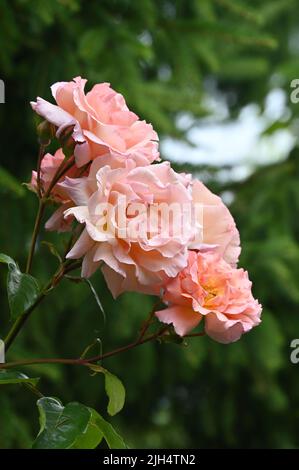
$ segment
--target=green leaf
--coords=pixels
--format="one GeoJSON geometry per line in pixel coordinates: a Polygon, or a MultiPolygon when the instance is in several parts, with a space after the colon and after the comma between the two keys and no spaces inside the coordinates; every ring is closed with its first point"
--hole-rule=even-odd
{"type": "Polygon", "coordinates": [[[10,265],[8,264],[10,263],[15,263],[13,259],[7,255],[6,255],[2,253],[0,253],[0,262],[3,263],[10,265]]]}
{"type": "Polygon", "coordinates": [[[125,389],[122,382],[114,375],[107,371],[105,373],[105,389],[107,394],[109,398],[108,408],[108,412],[112,417],[119,412],[123,408],[125,400],[125,389]]]}
{"type": "Polygon", "coordinates": [[[123,408],[125,401],[125,394],[126,394],[124,386],[120,379],[110,372],[99,365],[95,364],[90,364],[89,367],[92,370],[99,373],[103,373],[105,377],[105,388],[107,395],[109,399],[108,406],[107,410],[110,415],[113,416],[119,412],[123,408]]]}
{"type": "Polygon", "coordinates": [[[37,403],[40,415],[40,431],[32,447],[35,449],[91,449],[96,448],[104,437],[107,443],[110,448],[126,448],[124,442],[111,425],[107,422],[94,410],[86,406],[76,402],[69,403],[64,407],[58,399],[50,397],[42,397],[37,403]]]}
{"type": "Polygon", "coordinates": [[[72,446],[72,449],[93,449],[97,447],[99,445],[103,438],[103,434],[99,427],[94,423],[93,418],[91,413],[91,418],[85,432],[81,435],[78,438],[72,446]]]}
{"type": "Polygon", "coordinates": [[[109,448],[114,449],[126,449],[127,447],[124,442],[122,438],[115,430],[112,425],[105,420],[101,415],[94,410],[90,408],[92,415],[92,422],[100,429],[109,448]]]}
{"type": "Polygon", "coordinates": [[[17,263],[10,257],[4,254],[0,254],[0,262],[7,264],[8,268],[7,285],[8,300],[12,319],[16,319],[20,315],[31,307],[37,299],[39,292],[39,288],[37,280],[29,274],[25,274],[21,272],[17,263]]]}
{"type": "Polygon", "coordinates": [[[42,397],[37,403],[40,415],[40,431],[33,445],[33,448],[67,449],[72,447],[73,445],[80,446],[80,438],[83,437],[86,445],[86,435],[91,417],[91,412],[87,407],[76,402],[70,403],[64,407],[59,400],[51,397],[42,397]]]}
{"type": "Polygon", "coordinates": [[[35,387],[37,384],[39,380],[39,378],[30,378],[28,377],[24,374],[20,372],[16,371],[11,371],[1,370],[0,373],[0,385],[11,384],[19,384],[26,383],[31,385],[35,387]]]}

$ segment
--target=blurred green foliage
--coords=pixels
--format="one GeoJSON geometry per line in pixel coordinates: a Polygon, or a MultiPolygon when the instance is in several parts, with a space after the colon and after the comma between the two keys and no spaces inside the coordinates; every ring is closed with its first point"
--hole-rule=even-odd
{"type": "MultiPolygon", "coordinates": [[[[31,169],[35,167],[37,148],[33,114],[28,103],[38,95],[49,98],[49,84],[78,75],[89,77],[90,83],[108,81],[125,96],[131,108],[152,123],[161,136],[171,136],[187,139],[186,133],[176,127],[177,117],[188,114],[196,120],[210,113],[203,98],[214,93],[210,83],[227,98],[231,118],[236,117],[244,105],[255,102],[263,109],[268,91],[275,86],[283,87],[289,95],[291,81],[299,71],[299,14],[295,0],[141,0],[88,0],[0,0],[0,74],[6,85],[6,105],[0,105],[1,152],[0,188],[1,196],[1,249],[24,266],[37,202],[35,196],[27,193],[16,183],[29,180],[31,169]]],[[[105,367],[117,374],[127,387],[127,398],[124,410],[110,421],[121,431],[130,447],[299,447],[299,367],[290,362],[290,341],[299,336],[299,152],[296,146],[284,162],[258,168],[246,182],[220,182],[217,168],[187,165],[176,168],[192,170],[218,192],[231,191],[234,197],[231,208],[240,229],[243,247],[241,263],[249,272],[254,284],[254,292],[264,306],[262,325],[235,344],[222,346],[207,338],[193,339],[187,347],[173,344],[151,344],[105,361],[105,367]]],[[[99,273],[92,279],[107,314],[106,322],[87,285],[63,281],[56,294],[50,295],[33,316],[9,353],[9,359],[55,356],[71,357],[80,355],[87,345],[99,337],[105,352],[132,340],[140,324],[152,307],[154,298],[127,293],[114,302],[99,273]]],[[[91,377],[87,370],[74,367],[34,366],[25,369],[26,374],[41,377],[41,390],[48,395],[59,396],[65,403],[76,400],[104,412],[107,403],[102,376],[91,377]]],[[[29,447],[38,429],[38,418],[34,396],[17,384],[0,390],[0,447],[29,447]]],[[[57,261],[43,244],[39,244],[34,265],[34,275],[45,282],[56,267],[57,261]]],[[[5,288],[5,269],[0,270],[2,294],[0,300],[1,315],[0,336],[4,336],[9,326],[8,309],[5,288]]],[[[285,125],[292,129],[298,117],[298,105],[288,103],[291,113],[286,123],[276,121],[268,132],[275,132],[285,125]]],[[[39,242],[45,239],[58,243],[61,253],[68,237],[42,233],[39,242]]]]}

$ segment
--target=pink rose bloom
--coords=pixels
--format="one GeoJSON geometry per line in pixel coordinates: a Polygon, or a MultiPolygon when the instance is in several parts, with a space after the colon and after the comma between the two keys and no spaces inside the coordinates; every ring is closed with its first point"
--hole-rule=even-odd
{"type": "MultiPolygon", "coordinates": [[[[222,201],[220,197],[212,193],[203,183],[198,180],[194,180],[193,184],[192,195],[194,204],[202,204],[204,212],[200,215],[203,226],[203,237],[201,251],[206,248],[210,250],[212,248],[218,253],[230,264],[235,267],[237,264],[241,249],[240,246],[240,236],[233,218],[229,210],[222,201]]],[[[191,243],[189,249],[196,249],[199,247],[191,243]]]]}
{"type": "Polygon", "coordinates": [[[167,213],[157,220],[155,217],[157,205],[161,203],[169,207],[173,204],[180,209],[192,203],[190,188],[190,176],[180,175],[173,171],[168,162],[141,167],[111,169],[108,165],[97,170],[98,161],[94,161],[91,167],[89,177],[74,179],[67,178],[61,185],[77,206],[66,211],[65,217],[74,216],[80,223],[85,224],[85,229],[67,257],[76,259],[83,257],[82,276],[89,277],[104,262],[102,269],[109,288],[115,297],[125,290],[157,294],[165,277],[173,277],[186,266],[188,255],[187,245],[194,236],[194,229],[191,220],[183,221],[183,210],[179,210],[179,217],[167,217],[167,213]],[[107,205],[109,205],[109,213],[105,215],[107,205]]]}
{"type": "MultiPolygon", "coordinates": [[[[56,184],[51,191],[51,197],[55,202],[60,204],[60,207],[55,211],[47,222],[45,226],[47,230],[63,232],[65,231],[69,231],[71,227],[72,217],[66,220],[64,217],[64,211],[75,204],[70,199],[63,187],[58,184],[56,184]]],[[[43,191],[47,191],[58,169],[62,163],[65,157],[61,149],[58,149],[53,156],[49,153],[45,154],[41,162],[40,175],[41,184],[43,191]]],[[[73,165],[59,181],[62,182],[66,176],[71,177],[76,177],[83,172],[74,165],[73,165]]],[[[32,171],[31,181],[29,186],[33,191],[37,192],[37,171],[32,171]]]]}
{"type": "MultiPolygon", "coordinates": [[[[40,175],[41,185],[43,190],[47,191],[58,169],[64,160],[65,158],[62,149],[58,149],[53,156],[49,153],[45,154],[41,162],[40,175]]],[[[65,193],[64,189],[56,184],[53,188],[51,192],[51,197],[57,202],[64,202],[69,199],[68,195],[65,193]]],[[[31,181],[29,185],[31,189],[37,192],[37,172],[32,170],[32,176],[31,181]]],[[[67,171],[66,176],[74,177],[80,173],[80,171],[75,165],[67,171]]],[[[59,180],[64,179],[65,175],[59,180]]]]}
{"type": "Polygon", "coordinates": [[[157,319],[167,324],[172,324],[177,334],[183,337],[199,324],[204,316],[205,322],[205,333],[215,340],[222,343],[230,343],[238,340],[242,334],[247,332],[260,323],[261,305],[253,298],[251,290],[251,283],[246,272],[242,269],[233,268],[217,253],[212,251],[203,253],[190,251],[187,267],[180,272],[177,276],[166,284],[163,296],[163,300],[168,304],[168,308],[156,312],[157,319]]]}
{"type": "Polygon", "coordinates": [[[129,157],[136,160],[138,165],[147,165],[155,160],[159,160],[158,145],[158,137],[152,126],[144,121],[140,121],[137,115],[129,110],[122,95],[114,91],[108,83],[97,84],[86,95],[84,89],[87,80],[77,76],[72,82],[59,82],[50,87],[57,104],[56,106],[38,97],[36,102],[31,103],[33,109],[41,116],[49,122],[57,126],[57,138],[68,128],[73,128],[72,135],[77,145],[74,152],[78,168],[97,157],[111,151],[125,159],[129,157]]]}

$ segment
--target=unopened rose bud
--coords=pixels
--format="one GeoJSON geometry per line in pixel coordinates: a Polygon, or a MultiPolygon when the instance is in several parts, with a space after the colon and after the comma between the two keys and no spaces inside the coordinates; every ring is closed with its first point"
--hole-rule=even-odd
{"type": "Polygon", "coordinates": [[[59,140],[61,144],[63,152],[66,157],[67,158],[71,157],[74,153],[74,149],[76,145],[76,143],[73,138],[72,136],[73,132],[73,126],[68,126],[61,132],[59,136],[59,140]]]}
{"type": "Polygon", "coordinates": [[[41,145],[48,146],[55,135],[56,129],[54,125],[45,120],[40,123],[37,127],[37,131],[39,142],[41,145]]]}

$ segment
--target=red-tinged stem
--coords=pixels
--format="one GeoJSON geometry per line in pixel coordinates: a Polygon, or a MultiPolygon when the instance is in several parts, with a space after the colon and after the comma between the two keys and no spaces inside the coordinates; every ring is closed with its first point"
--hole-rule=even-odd
{"type": "Polygon", "coordinates": [[[37,166],[37,189],[39,198],[41,199],[42,195],[41,178],[41,164],[45,151],[45,145],[41,144],[39,150],[37,166]]]}
{"type": "MultiPolygon", "coordinates": [[[[168,327],[166,326],[161,329],[155,333],[124,346],[118,348],[109,352],[86,359],[80,358],[47,358],[27,360],[22,360],[0,364],[0,369],[10,369],[16,367],[33,365],[50,364],[75,365],[84,366],[88,367],[92,364],[127,351],[146,343],[163,337],[164,333],[167,331],[168,327]]],[[[202,336],[206,333],[202,332],[203,333],[198,333],[190,334],[183,337],[188,338],[202,336]]]]}
{"type": "Polygon", "coordinates": [[[64,159],[58,168],[43,198],[46,199],[49,197],[51,192],[54,187],[65,173],[74,165],[75,161],[74,157],[72,157],[68,160],[64,159]]]}

